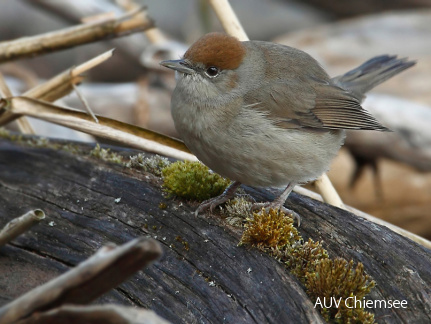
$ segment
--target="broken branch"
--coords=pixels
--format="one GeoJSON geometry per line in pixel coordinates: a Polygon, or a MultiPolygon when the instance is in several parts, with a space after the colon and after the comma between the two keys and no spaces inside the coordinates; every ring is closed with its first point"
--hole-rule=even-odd
{"type": "Polygon", "coordinates": [[[162,251],[159,243],[153,239],[139,238],[118,247],[112,244],[101,248],[98,252],[88,259],[69,271],[45,284],[34,289],[1,308],[0,309],[0,324],[11,323],[27,317],[36,312],[44,311],[52,309],[64,304],[86,304],[118,285],[134,273],[147,265],[161,256],[162,251]]]}
{"type": "Polygon", "coordinates": [[[0,232],[0,247],[6,244],[11,241],[18,236],[25,232],[34,225],[38,223],[45,218],[45,214],[41,209],[37,209],[28,212],[25,214],[8,222],[0,232]]]}
{"type": "Polygon", "coordinates": [[[25,37],[10,41],[0,42],[0,62],[10,61],[19,58],[38,55],[56,51],[109,38],[123,36],[134,32],[143,31],[149,28],[153,27],[153,22],[147,15],[143,14],[144,8],[141,8],[118,18],[83,24],[43,34],[30,37],[25,37]]]}
{"type": "Polygon", "coordinates": [[[142,128],[100,116],[97,116],[99,122],[97,124],[91,116],[84,112],[50,104],[46,102],[24,97],[13,97],[15,98],[3,99],[0,103],[0,110],[2,107],[9,113],[30,116],[67,127],[93,135],[102,137],[119,142],[127,146],[138,148],[143,150],[173,157],[178,159],[195,161],[197,159],[188,149],[182,141],[142,128]]]}
{"type": "MultiPolygon", "coordinates": [[[[109,59],[113,54],[113,50],[110,50],[94,58],[89,60],[78,66],[70,68],[42,84],[35,87],[24,93],[23,96],[42,100],[50,102],[56,101],[57,99],[61,98],[69,93],[74,89],[74,85],[77,84],[83,80],[81,74],[109,59]]],[[[20,115],[5,110],[2,114],[0,111],[0,126],[4,125],[20,117],[20,115]]]]}

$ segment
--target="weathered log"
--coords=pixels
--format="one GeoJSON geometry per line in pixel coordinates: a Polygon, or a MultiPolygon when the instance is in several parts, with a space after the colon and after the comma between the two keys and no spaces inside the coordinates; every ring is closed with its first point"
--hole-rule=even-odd
{"type": "MultiPolygon", "coordinates": [[[[150,174],[52,149],[22,147],[12,142],[0,140],[0,227],[8,222],[10,215],[18,215],[32,208],[42,208],[48,218],[0,250],[0,304],[5,304],[34,287],[54,277],[87,258],[108,241],[121,244],[146,234],[162,243],[164,255],[160,261],[140,272],[98,301],[100,303],[108,301],[121,305],[135,305],[151,309],[164,318],[175,323],[317,323],[324,322],[314,304],[307,296],[302,285],[279,262],[255,249],[237,246],[241,233],[240,228],[230,226],[218,215],[193,215],[196,203],[165,197],[160,187],[160,179],[150,174]]],[[[406,322],[423,323],[431,321],[431,251],[387,229],[339,209],[293,193],[286,204],[303,217],[300,231],[303,237],[322,241],[332,257],[340,256],[363,263],[367,272],[375,279],[377,286],[369,297],[374,300],[407,300],[408,309],[382,308],[371,309],[379,323],[397,323],[406,322]]],[[[274,198],[265,191],[246,188],[257,200],[274,198]]]]}

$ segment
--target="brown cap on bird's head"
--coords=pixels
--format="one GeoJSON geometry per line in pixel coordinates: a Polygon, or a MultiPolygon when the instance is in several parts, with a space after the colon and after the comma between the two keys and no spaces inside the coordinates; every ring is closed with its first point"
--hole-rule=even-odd
{"type": "Polygon", "coordinates": [[[243,44],[236,38],[223,33],[209,33],[197,40],[187,51],[184,55],[184,59],[193,63],[201,63],[208,67],[209,66],[215,66],[223,70],[225,69],[232,70],[237,68],[241,63],[246,53],[246,50],[243,44]]]}

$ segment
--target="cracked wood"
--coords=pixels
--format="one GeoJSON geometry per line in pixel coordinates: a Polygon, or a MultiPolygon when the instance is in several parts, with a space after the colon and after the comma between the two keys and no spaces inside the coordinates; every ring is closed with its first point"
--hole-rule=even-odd
{"type": "MultiPolygon", "coordinates": [[[[149,308],[173,323],[201,322],[206,323],[318,323],[323,321],[299,283],[289,275],[283,265],[256,250],[237,246],[242,230],[227,226],[217,215],[196,217],[192,214],[198,204],[164,197],[160,188],[160,180],[151,175],[60,151],[40,148],[26,148],[5,140],[0,140],[0,226],[6,223],[5,215],[17,215],[31,208],[42,208],[48,218],[0,250],[0,275],[0,292],[0,304],[4,304],[26,291],[54,277],[87,258],[107,242],[122,244],[138,236],[147,235],[156,239],[162,244],[164,253],[162,259],[149,268],[139,272],[117,289],[105,295],[98,303],[110,301],[122,305],[136,305],[149,308]],[[161,201],[167,205],[166,209],[158,208],[161,201]]],[[[304,239],[322,240],[332,257],[339,256],[363,262],[368,273],[376,280],[378,287],[371,294],[370,299],[407,299],[409,308],[404,310],[384,309],[373,310],[379,323],[424,322],[430,321],[431,251],[394,233],[385,227],[370,223],[347,212],[292,193],[287,206],[303,216],[303,223],[299,229],[304,239]]],[[[257,199],[273,199],[267,192],[246,188],[257,199]]]]}

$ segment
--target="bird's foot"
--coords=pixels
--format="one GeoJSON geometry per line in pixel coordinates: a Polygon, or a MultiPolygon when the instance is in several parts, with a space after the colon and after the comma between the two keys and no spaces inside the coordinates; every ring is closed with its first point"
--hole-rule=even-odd
{"type": "Polygon", "coordinates": [[[195,212],[195,216],[196,216],[200,213],[205,211],[209,209],[211,213],[212,212],[214,211],[214,208],[224,203],[235,196],[235,192],[237,188],[242,184],[238,182],[233,182],[232,184],[228,186],[224,192],[220,195],[209,199],[202,202],[196,210],[195,212]]]}
{"type": "Polygon", "coordinates": [[[196,210],[195,213],[196,217],[199,213],[206,211],[206,210],[210,210],[210,212],[213,212],[215,207],[216,207],[224,203],[230,199],[233,198],[233,194],[232,196],[228,196],[223,194],[219,195],[219,196],[203,201],[196,210]]]}
{"type": "Polygon", "coordinates": [[[262,209],[263,207],[267,212],[268,210],[273,209],[277,211],[282,211],[284,214],[289,215],[294,219],[296,219],[298,226],[299,227],[301,223],[301,217],[295,212],[294,211],[287,208],[275,201],[271,202],[261,203],[254,203],[251,208],[252,213],[262,209]]]}

